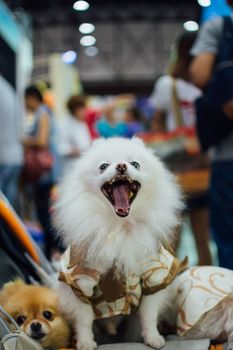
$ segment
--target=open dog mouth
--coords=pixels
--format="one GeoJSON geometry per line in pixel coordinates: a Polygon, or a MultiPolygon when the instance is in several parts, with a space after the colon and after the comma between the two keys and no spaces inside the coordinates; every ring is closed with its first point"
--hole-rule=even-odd
{"type": "Polygon", "coordinates": [[[101,190],[106,197],[112,205],[114,209],[116,214],[121,217],[126,217],[129,213],[130,207],[137,195],[141,185],[137,180],[133,180],[129,177],[125,175],[118,175],[111,180],[106,182],[101,186],[101,190]]]}

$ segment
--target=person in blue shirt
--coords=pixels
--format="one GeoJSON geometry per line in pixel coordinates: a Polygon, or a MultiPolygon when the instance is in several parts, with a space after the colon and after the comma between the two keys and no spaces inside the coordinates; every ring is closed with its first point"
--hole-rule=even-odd
{"type": "Polygon", "coordinates": [[[111,105],[111,107],[106,108],[104,113],[102,117],[96,124],[96,128],[99,135],[106,138],[117,136],[126,136],[126,131],[127,127],[125,123],[120,121],[119,122],[115,120],[114,115],[114,111],[115,107],[111,105]]]}

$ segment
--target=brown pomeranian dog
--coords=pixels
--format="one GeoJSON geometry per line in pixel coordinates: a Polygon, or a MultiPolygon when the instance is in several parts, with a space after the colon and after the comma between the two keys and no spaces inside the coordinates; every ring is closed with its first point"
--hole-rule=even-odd
{"type": "Polygon", "coordinates": [[[45,348],[65,348],[68,346],[70,338],[70,331],[67,323],[61,315],[58,304],[58,298],[55,291],[45,287],[32,285],[27,285],[21,280],[15,280],[17,281],[6,283],[0,293],[0,303],[5,310],[13,317],[19,326],[27,335],[36,340],[45,348]]]}

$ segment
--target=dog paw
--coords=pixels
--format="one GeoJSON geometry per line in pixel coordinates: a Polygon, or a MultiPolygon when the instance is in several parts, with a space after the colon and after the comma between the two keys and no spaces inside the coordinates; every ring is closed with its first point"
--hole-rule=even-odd
{"type": "Polygon", "coordinates": [[[154,335],[150,336],[145,336],[144,339],[145,343],[150,346],[156,349],[160,349],[165,345],[165,341],[164,337],[163,337],[160,335],[154,335]]]}
{"type": "Polygon", "coordinates": [[[95,350],[97,349],[97,345],[96,342],[92,341],[86,341],[84,342],[78,342],[77,345],[77,350],[95,350]]]}

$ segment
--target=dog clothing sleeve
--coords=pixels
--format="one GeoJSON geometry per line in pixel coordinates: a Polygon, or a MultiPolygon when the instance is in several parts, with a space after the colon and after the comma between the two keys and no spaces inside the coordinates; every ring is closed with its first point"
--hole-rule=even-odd
{"type": "Polygon", "coordinates": [[[174,279],[178,274],[187,268],[187,257],[183,261],[179,261],[168,249],[161,245],[159,252],[157,257],[153,257],[145,262],[142,266],[141,282],[142,286],[142,291],[143,295],[150,295],[155,293],[167,287],[174,279]]]}
{"type": "Polygon", "coordinates": [[[81,299],[85,303],[90,303],[90,298],[93,294],[94,288],[98,283],[100,278],[100,273],[96,269],[92,269],[85,267],[85,249],[79,249],[73,246],[67,249],[63,257],[62,270],[59,275],[59,280],[66,283],[71,286],[72,289],[76,296],[81,299]]]}

